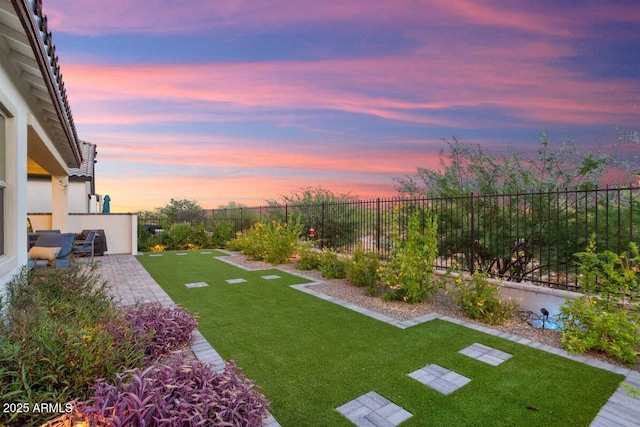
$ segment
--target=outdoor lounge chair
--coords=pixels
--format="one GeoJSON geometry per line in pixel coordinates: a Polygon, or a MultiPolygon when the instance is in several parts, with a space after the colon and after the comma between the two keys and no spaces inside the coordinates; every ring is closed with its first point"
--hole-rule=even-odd
{"type": "Polygon", "coordinates": [[[90,230],[84,239],[76,241],[73,246],[73,254],[83,256],[89,255],[92,262],[93,260],[95,248],[95,244],[96,230],[90,230]]]}
{"type": "Polygon", "coordinates": [[[28,268],[46,268],[47,266],[64,267],[69,267],[69,256],[72,251],[73,244],[75,237],[75,233],[37,232],[37,239],[29,251],[29,255],[28,268]]]}

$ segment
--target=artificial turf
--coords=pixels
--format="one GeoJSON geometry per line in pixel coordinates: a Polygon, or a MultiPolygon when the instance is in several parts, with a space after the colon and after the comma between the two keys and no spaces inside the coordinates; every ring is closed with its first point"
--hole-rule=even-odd
{"type": "Polygon", "coordinates": [[[137,258],[175,302],[198,316],[199,330],[224,359],[233,359],[257,385],[271,403],[271,412],[283,427],[322,426],[348,426],[352,424],[334,409],[372,389],[413,414],[402,426],[588,426],[622,380],[622,376],[445,321],[434,320],[403,330],[337,305],[298,291],[289,286],[309,281],[276,269],[246,271],[214,258],[224,253],[189,251],[188,255],[176,256],[176,252],[165,252],[160,258],[143,254],[137,258]],[[410,378],[407,374],[434,362],[471,379],[470,383],[449,395],[444,395],[410,378]],[[500,366],[491,366],[458,353],[462,349],[477,342],[514,355],[500,366]],[[205,281],[208,287],[187,289],[185,283],[205,281]],[[229,285],[225,279],[244,278],[247,282],[229,285]],[[260,276],[276,274],[281,279],[265,280],[260,276]]]}

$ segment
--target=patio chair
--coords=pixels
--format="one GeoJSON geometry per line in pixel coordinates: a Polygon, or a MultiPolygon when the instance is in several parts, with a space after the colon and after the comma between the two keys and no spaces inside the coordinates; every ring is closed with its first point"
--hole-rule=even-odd
{"type": "Polygon", "coordinates": [[[74,243],[73,248],[73,253],[76,255],[85,256],[89,255],[91,261],[93,261],[95,246],[96,230],[90,230],[89,232],[83,240],[78,240],[74,243]]]}
{"type": "Polygon", "coordinates": [[[37,238],[35,242],[29,250],[29,255],[28,268],[45,268],[49,266],[60,267],[69,267],[69,256],[72,251],[73,244],[75,237],[75,233],[56,233],[46,232],[44,233],[37,233],[37,238]]]}

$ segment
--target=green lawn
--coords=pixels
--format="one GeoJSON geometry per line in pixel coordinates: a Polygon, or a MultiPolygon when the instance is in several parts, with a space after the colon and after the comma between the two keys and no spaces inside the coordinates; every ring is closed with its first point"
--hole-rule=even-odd
{"type": "Polygon", "coordinates": [[[175,302],[198,316],[200,331],[224,359],[233,359],[258,386],[272,404],[271,412],[283,427],[320,426],[348,426],[352,424],[334,409],[367,392],[374,390],[414,414],[403,426],[587,426],[624,377],[444,321],[436,320],[403,330],[290,288],[292,284],[305,283],[304,279],[274,269],[248,272],[215,259],[219,252],[204,254],[193,251],[182,257],[166,251],[161,258],[143,254],[137,258],[175,302]],[[409,373],[434,362],[473,380],[447,397],[408,377],[409,373]],[[494,367],[456,353],[476,341],[515,355],[500,366],[494,367]],[[183,284],[201,281],[208,282],[208,287],[188,289],[183,284]],[[247,283],[227,284],[225,279],[244,278],[247,283]],[[278,274],[281,279],[265,280],[259,276],[278,274]]]}

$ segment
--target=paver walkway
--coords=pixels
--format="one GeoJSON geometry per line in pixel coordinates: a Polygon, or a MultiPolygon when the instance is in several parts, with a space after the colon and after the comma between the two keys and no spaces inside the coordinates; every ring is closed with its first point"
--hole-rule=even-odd
{"type": "Polygon", "coordinates": [[[413,416],[412,414],[374,391],[372,391],[350,401],[335,409],[358,427],[394,427],[413,416]]]}
{"type": "Polygon", "coordinates": [[[479,343],[475,343],[459,351],[459,353],[473,358],[493,366],[498,366],[513,356],[510,354],[479,343]]]}
{"type": "Polygon", "coordinates": [[[448,395],[469,383],[471,379],[436,364],[432,364],[407,374],[412,378],[421,383],[443,394],[448,395]]]}
{"type": "MultiPolygon", "coordinates": [[[[171,299],[137,260],[133,255],[108,255],[97,258],[100,274],[111,286],[111,293],[124,305],[132,305],[139,301],[145,303],[158,302],[165,306],[174,304],[171,299]]],[[[199,331],[196,331],[194,341],[191,348],[197,358],[202,362],[209,363],[214,371],[221,371],[226,367],[221,357],[202,335],[199,331]]],[[[275,427],[280,425],[271,414],[263,423],[263,427],[275,427]]]]}
{"type": "MultiPolygon", "coordinates": [[[[129,305],[138,302],[159,302],[164,305],[174,304],[171,299],[132,255],[108,255],[96,258],[99,264],[102,277],[111,284],[114,295],[121,300],[123,305],[129,305]]],[[[430,314],[406,321],[399,321],[313,290],[313,285],[323,282],[316,282],[308,284],[291,286],[293,288],[332,302],[403,329],[437,318],[461,325],[522,344],[588,364],[596,367],[625,375],[625,384],[640,390],[640,373],[592,359],[586,356],[570,354],[563,350],[531,341],[524,338],[496,331],[491,328],[440,315],[436,313],[430,314]]],[[[640,427],[640,397],[630,396],[621,384],[593,421],[590,427],[640,427]]],[[[198,331],[192,348],[199,359],[212,364],[215,369],[224,369],[224,363],[221,358],[198,331]]],[[[271,417],[265,421],[264,426],[272,427],[280,425],[271,417]]],[[[242,265],[233,263],[232,257],[220,257],[221,260],[245,269],[242,265]]],[[[300,274],[298,276],[310,278],[300,274]]]]}

